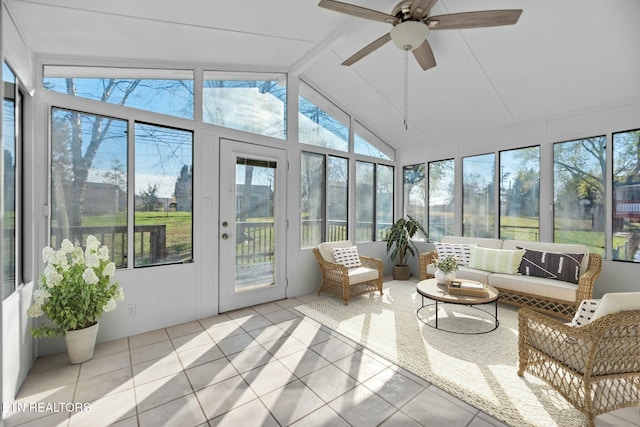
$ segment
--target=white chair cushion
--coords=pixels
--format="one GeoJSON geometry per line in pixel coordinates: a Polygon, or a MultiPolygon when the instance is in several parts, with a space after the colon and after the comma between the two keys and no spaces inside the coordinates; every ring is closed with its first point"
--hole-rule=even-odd
{"type": "Polygon", "coordinates": [[[348,270],[349,284],[352,285],[378,279],[378,270],[365,267],[356,267],[348,270]]]}
{"type": "Polygon", "coordinates": [[[346,241],[323,242],[318,245],[318,249],[323,259],[330,262],[335,262],[333,254],[333,248],[344,248],[354,246],[350,240],[344,240],[346,241]]]}
{"type": "Polygon", "coordinates": [[[550,298],[570,302],[576,302],[576,296],[577,286],[573,284],[552,279],[543,278],[528,276],[504,274],[494,273],[489,276],[489,284],[496,287],[511,291],[536,295],[545,298],[550,298]]]}
{"type": "Polygon", "coordinates": [[[593,315],[590,321],[593,321],[608,314],[631,310],[640,310],[640,292],[621,292],[617,293],[609,293],[605,294],[593,315]]]}

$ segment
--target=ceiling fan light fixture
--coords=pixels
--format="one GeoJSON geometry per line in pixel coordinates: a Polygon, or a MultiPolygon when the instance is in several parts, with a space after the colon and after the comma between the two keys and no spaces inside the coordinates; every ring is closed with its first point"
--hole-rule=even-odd
{"type": "Polygon", "coordinates": [[[430,30],[428,26],[421,22],[417,21],[405,21],[393,27],[390,32],[391,39],[398,48],[402,50],[413,50],[422,44],[428,36],[430,30]]]}

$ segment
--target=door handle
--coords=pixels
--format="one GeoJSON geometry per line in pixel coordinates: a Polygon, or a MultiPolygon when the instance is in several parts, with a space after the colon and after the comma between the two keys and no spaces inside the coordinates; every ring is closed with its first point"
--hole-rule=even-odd
{"type": "Polygon", "coordinates": [[[222,234],[222,236],[221,236],[223,240],[227,240],[229,238],[228,234],[224,233],[226,234],[222,234]]]}

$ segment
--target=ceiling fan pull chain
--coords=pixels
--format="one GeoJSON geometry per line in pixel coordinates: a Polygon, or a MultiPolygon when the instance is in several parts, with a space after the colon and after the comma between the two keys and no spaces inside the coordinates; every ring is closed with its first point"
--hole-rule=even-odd
{"type": "Polygon", "coordinates": [[[409,93],[408,88],[408,55],[409,49],[405,49],[404,54],[404,122],[405,130],[408,131],[408,97],[409,93]]]}

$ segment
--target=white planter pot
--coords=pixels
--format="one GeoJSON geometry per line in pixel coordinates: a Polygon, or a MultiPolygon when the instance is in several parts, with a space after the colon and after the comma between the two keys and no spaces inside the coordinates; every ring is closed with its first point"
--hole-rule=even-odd
{"type": "Polygon", "coordinates": [[[90,360],[93,356],[98,330],[99,325],[96,321],[96,324],[87,328],[73,331],[67,331],[65,334],[65,340],[69,359],[71,364],[78,364],[90,360]]]}
{"type": "Polygon", "coordinates": [[[455,280],[455,272],[453,272],[445,273],[438,269],[437,268],[434,274],[436,281],[439,284],[444,285],[453,280],[455,280]]]}

